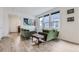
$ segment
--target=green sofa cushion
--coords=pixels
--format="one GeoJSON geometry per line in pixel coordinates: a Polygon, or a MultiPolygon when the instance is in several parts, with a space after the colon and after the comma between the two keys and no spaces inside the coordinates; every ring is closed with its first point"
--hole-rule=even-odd
{"type": "Polygon", "coordinates": [[[49,41],[53,39],[56,39],[58,36],[58,31],[56,30],[50,30],[47,36],[47,41],[49,41]]]}

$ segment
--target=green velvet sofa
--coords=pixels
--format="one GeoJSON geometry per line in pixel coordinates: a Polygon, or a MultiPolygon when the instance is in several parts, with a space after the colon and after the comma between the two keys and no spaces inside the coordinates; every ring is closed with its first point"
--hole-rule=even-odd
{"type": "Polygon", "coordinates": [[[43,30],[43,32],[39,32],[38,34],[43,35],[44,35],[44,36],[43,40],[46,41],[54,40],[58,38],[59,33],[60,32],[54,29],[52,30],[43,30]]]}
{"type": "Polygon", "coordinates": [[[34,31],[31,31],[21,28],[20,32],[22,40],[23,39],[26,38],[24,39],[29,39],[32,35],[33,34],[38,32],[34,31]]]}

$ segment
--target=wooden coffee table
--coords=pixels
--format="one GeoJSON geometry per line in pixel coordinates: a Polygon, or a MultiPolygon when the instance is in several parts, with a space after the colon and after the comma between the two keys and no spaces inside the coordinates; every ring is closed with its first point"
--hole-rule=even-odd
{"type": "Polygon", "coordinates": [[[36,38],[38,42],[39,43],[35,43],[38,45],[38,47],[41,42],[45,42],[41,39],[45,37],[44,36],[37,33],[36,33],[32,35],[32,41],[33,43],[33,38],[36,38]]]}

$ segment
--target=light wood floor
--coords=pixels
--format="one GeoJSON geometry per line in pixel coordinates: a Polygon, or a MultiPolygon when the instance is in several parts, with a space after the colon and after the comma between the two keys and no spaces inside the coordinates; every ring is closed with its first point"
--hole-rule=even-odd
{"type": "Polygon", "coordinates": [[[3,52],[75,52],[79,51],[79,45],[72,44],[61,40],[57,41],[52,41],[40,44],[39,49],[38,46],[32,46],[32,40],[31,39],[27,40],[21,40],[19,35],[16,33],[12,33],[14,34],[10,34],[9,37],[6,37],[0,40],[0,51],[3,52]]]}

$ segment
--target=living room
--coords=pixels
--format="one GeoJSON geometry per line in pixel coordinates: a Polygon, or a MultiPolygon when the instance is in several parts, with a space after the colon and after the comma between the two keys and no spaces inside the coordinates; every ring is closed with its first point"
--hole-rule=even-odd
{"type": "Polygon", "coordinates": [[[0,28],[1,28],[0,31],[1,44],[0,46],[2,47],[0,51],[10,51],[10,52],[14,51],[18,52],[18,51],[22,52],[21,51],[27,52],[26,51],[32,52],[36,51],[34,52],[39,52],[44,51],[42,52],[46,51],[44,52],[49,51],[47,52],[57,51],[79,51],[79,44],[78,46],[79,42],[79,38],[78,34],[79,36],[79,30],[78,32],[79,28],[78,26],[79,22],[78,20],[79,8],[77,7],[6,7],[2,8],[1,6],[0,10],[1,14],[0,15],[1,16],[0,19],[0,25],[1,23],[0,28]],[[6,45],[2,45],[4,42],[6,45]],[[7,44],[6,41],[10,43],[7,44]],[[19,31],[20,29],[20,33],[18,33],[19,31]],[[6,49],[4,48],[9,47],[6,49]],[[17,27],[20,26],[19,28],[17,27]],[[8,37],[7,39],[5,38],[8,37]],[[71,48],[72,47],[74,48],[71,48]]]}

